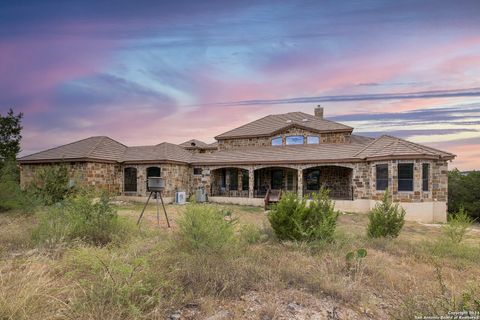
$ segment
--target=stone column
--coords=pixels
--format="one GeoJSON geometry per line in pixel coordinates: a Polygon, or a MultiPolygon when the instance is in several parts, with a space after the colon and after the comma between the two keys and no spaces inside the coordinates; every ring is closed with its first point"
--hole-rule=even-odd
{"type": "Polygon", "coordinates": [[[242,191],[243,187],[243,180],[242,182],[243,175],[243,171],[242,169],[238,169],[237,182],[238,180],[237,189],[238,191],[242,191]]]}
{"type": "Polygon", "coordinates": [[[230,182],[231,170],[227,168],[226,170],[225,168],[225,185],[226,191],[230,191],[230,182]]]}
{"type": "Polygon", "coordinates": [[[297,170],[298,175],[297,188],[297,194],[299,198],[302,198],[303,196],[303,170],[300,166],[297,170]]]}
{"type": "Polygon", "coordinates": [[[254,196],[254,170],[253,166],[248,169],[249,177],[249,198],[253,198],[254,196]]]}

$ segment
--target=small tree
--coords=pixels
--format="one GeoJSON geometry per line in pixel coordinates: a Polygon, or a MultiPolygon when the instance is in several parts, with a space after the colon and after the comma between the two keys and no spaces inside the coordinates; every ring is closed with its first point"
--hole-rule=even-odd
{"type": "Polygon", "coordinates": [[[45,205],[50,205],[62,201],[66,197],[69,192],[69,187],[68,185],[69,181],[68,168],[64,165],[55,165],[46,167],[40,170],[35,177],[34,182],[32,186],[35,194],[43,201],[45,205]]]}
{"type": "Polygon", "coordinates": [[[474,171],[467,173],[462,173],[457,169],[450,171],[448,177],[448,211],[452,214],[459,212],[460,208],[463,207],[469,216],[474,219],[480,219],[480,171],[474,171]]]}
{"type": "Polygon", "coordinates": [[[7,160],[15,160],[17,155],[20,151],[21,131],[22,130],[21,121],[23,117],[23,113],[15,114],[11,108],[5,116],[0,115],[0,165],[3,165],[3,162],[7,160]]]}
{"type": "Polygon", "coordinates": [[[387,189],[384,194],[382,201],[376,204],[373,210],[370,211],[369,216],[369,224],[367,230],[368,236],[372,238],[387,237],[397,237],[399,234],[404,224],[404,217],[406,213],[404,209],[397,204],[393,204],[391,196],[388,189],[387,189]]]}
{"type": "Polygon", "coordinates": [[[0,170],[0,210],[20,209],[24,207],[26,203],[26,199],[25,195],[21,190],[18,181],[18,169],[15,162],[13,160],[9,160],[4,162],[3,166],[0,170]]]}
{"type": "Polygon", "coordinates": [[[456,213],[450,216],[448,221],[442,228],[443,233],[451,242],[456,243],[460,243],[468,231],[468,228],[472,225],[474,221],[466,212],[463,207],[460,207],[460,210],[456,213]]]}
{"type": "Polygon", "coordinates": [[[334,210],[334,203],[330,199],[328,195],[328,191],[322,188],[318,194],[313,194],[309,205],[305,198],[299,199],[295,193],[286,193],[282,198],[272,209],[268,217],[277,237],[281,240],[292,240],[307,241],[322,240],[329,241],[333,240],[333,236],[336,228],[336,221],[340,212],[334,210]]]}

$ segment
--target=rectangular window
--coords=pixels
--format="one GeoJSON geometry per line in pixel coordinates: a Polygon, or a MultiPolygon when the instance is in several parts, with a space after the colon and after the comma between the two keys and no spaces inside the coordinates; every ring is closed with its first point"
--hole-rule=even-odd
{"type": "Polygon", "coordinates": [[[386,190],[388,186],[388,164],[379,164],[381,165],[376,165],[376,190],[386,190]]]}
{"type": "Polygon", "coordinates": [[[307,136],[307,144],[318,144],[320,143],[319,136],[307,136]]]}
{"type": "Polygon", "coordinates": [[[429,191],[429,164],[425,163],[422,166],[422,190],[425,191],[429,191]]]}
{"type": "Polygon", "coordinates": [[[413,191],[413,163],[401,163],[399,164],[398,165],[398,191],[413,191]]]}
{"type": "Polygon", "coordinates": [[[193,168],[193,174],[196,175],[202,175],[202,168],[193,168]]]}
{"type": "Polygon", "coordinates": [[[300,136],[299,135],[295,136],[290,136],[286,137],[286,145],[295,145],[304,144],[304,136],[300,136]]]}
{"type": "Polygon", "coordinates": [[[273,138],[272,141],[272,146],[281,146],[282,144],[282,137],[275,137],[277,138],[273,138]]]}

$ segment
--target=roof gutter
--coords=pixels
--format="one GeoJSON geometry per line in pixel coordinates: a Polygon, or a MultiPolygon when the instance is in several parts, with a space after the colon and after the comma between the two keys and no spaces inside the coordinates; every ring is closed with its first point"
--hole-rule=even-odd
{"type": "Polygon", "coordinates": [[[118,163],[118,162],[114,160],[110,160],[91,158],[87,158],[83,157],[85,158],[73,158],[51,159],[39,159],[27,160],[17,159],[18,164],[34,164],[51,163],[55,163],[74,162],[88,162],[105,163],[109,163],[114,164],[118,163]]]}

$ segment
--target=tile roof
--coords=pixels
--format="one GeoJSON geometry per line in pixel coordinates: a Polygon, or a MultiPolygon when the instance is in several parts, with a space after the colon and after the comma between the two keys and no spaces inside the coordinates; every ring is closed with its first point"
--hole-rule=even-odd
{"type": "Polygon", "coordinates": [[[29,155],[17,159],[21,162],[30,162],[53,161],[89,159],[92,159],[108,161],[118,161],[128,147],[106,136],[96,136],[77,141],[64,145],[29,155]]]}
{"type": "Polygon", "coordinates": [[[223,150],[207,154],[197,154],[193,156],[191,162],[194,164],[219,164],[276,163],[291,163],[326,162],[349,161],[362,160],[358,158],[355,158],[355,154],[362,150],[366,145],[362,143],[340,143],[338,144],[298,145],[290,146],[277,146],[255,147],[223,150]]]}
{"type": "Polygon", "coordinates": [[[217,147],[218,143],[217,142],[211,143],[213,144],[208,144],[202,141],[195,139],[191,139],[189,140],[184,142],[178,145],[181,147],[188,149],[212,149],[217,147]]]}
{"type": "Polygon", "coordinates": [[[84,161],[88,160],[107,161],[125,163],[173,162],[189,164],[208,164],[287,163],[334,162],[349,161],[353,162],[358,161],[381,159],[422,158],[436,159],[440,158],[449,160],[455,158],[453,154],[391,136],[385,135],[375,139],[352,134],[350,143],[307,145],[253,147],[215,151],[211,153],[193,154],[183,147],[169,143],[163,143],[152,146],[140,146],[128,147],[108,137],[92,137],[23,157],[19,159],[19,163],[36,163],[62,161],[84,161]]]}
{"type": "Polygon", "coordinates": [[[352,143],[356,143],[367,144],[375,140],[375,138],[367,137],[368,136],[363,136],[355,134],[351,134],[350,136],[350,140],[352,143]]]}
{"type": "Polygon", "coordinates": [[[136,162],[134,163],[143,162],[151,162],[155,161],[160,162],[176,162],[189,163],[191,159],[192,154],[181,147],[177,145],[169,143],[163,143],[153,146],[140,146],[128,147],[123,155],[120,160],[120,162],[136,162]]]}
{"type": "Polygon", "coordinates": [[[418,156],[438,158],[438,157],[445,158],[452,158],[456,155],[443,151],[395,137],[387,135],[382,135],[382,136],[372,141],[362,150],[354,156],[365,159],[392,157],[418,156]]]}
{"type": "Polygon", "coordinates": [[[290,113],[271,115],[267,116],[216,136],[215,139],[239,138],[244,137],[269,136],[290,127],[296,127],[303,128],[317,132],[344,131],[352,132],[353,128],[342,124],[321,118],[301,112],[292,112],[290,113]]]}

